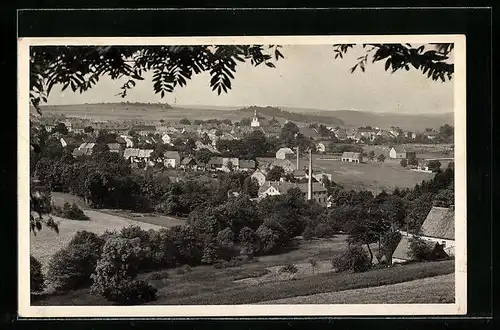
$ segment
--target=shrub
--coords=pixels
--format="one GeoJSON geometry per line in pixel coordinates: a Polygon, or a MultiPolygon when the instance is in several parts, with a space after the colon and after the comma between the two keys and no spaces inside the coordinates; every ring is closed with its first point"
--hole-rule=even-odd
{"type": "Polygon", "coordinates": [[[218,247],[216,243],[215,242],[210,242],[204,249],[203,251],[203,255],[201,261],[202,263],[207,264],[211,264],[215,262],[218,258],[218,247]]]}
{"type": "Polygon", "coordinates": [[[330,238],[335,237],[336,232],[336,228],[326,223],[322,222],[318,224],[314,230],[314,236],[318,238],[330,238]]]}
{"type": "Polygon", "coordinates": [[[371,266],[371,264],[368,255],[361,245],[348,245],[345,251],[341,255],[337,257],[332,260],[332,265],[336,270],[338,272],[348,271],[353,272],[362,272],[368,270],[371,266]]]}
{"type": "Polygon", "coordinates": [[[402,167],[406,167],[408,164],[408,163],[407,159],[401,159],[400,164],[402,167]]]}
{"type": "Polygon", "coordinates": [[[279,235],[273,230],[265,225],[262,225],[257,229],[256,234],[259,238],[260,246],[260,254],[268,254],[274,252],[279,246],[279,235]]]}
{"type": "Polygon", "coordinates": [[[57,206],[53,206],[52,209],[52,213],[56,215],[67,219],[76,220],[89,220],[89,217],[84,214],[84,213],[76,203],[70,204],[67,202],[65,202],[62,208],[57,206]]]}
{"type": "Polygon", "coordinates": [[[215,263],[213,267],[219,269],[225,268],[238,267],[244,264],[244,261],[240,259],[236,258],[234,258],[228,261],[224,260],[221,260],[215,263]]]}
{"type": "Polygon", "coordinates": [[[42,271],[42,266],[39,260],[38,260],[34,257],[30,255],[30,289],[31,293],[38,293],[44,290],[45,286],[45,280],[44,275],[42,271]]]}
{"type": "Polygon", "coordinates": [[[96,234],[84,231],[81,231],[76,234],[66,247],[56,252],[49,262],[48,277],[51,284],[55,289],[63,291],[76,289],[87,286],[91,283],[91,274],[93,273],[101,254],[103,242],[96,234]]]}
{"type": "Polygon", "coordinates": [[[139,269],[138,262],[143,257],[140,239],[138,238],[131,239],[127,238],[118,237],[109,239],[104,245],[101,259],[99,260],[95,269],[95,273],[91,276],[93,283],[91,289],[91,293],[101,295],[107,300],[121,304],[137,304],[150,301],[155,300],[157,290],[146,282],[135,280],[139,269]]]}
{"type": "Polygon", "coordinates": [[[234,235],[231,229],[232,228],[227,227],[226,228],[222,230],[217,233],[217,241],[220,246],[231,247],[234,245],[234,235]]]}
{"type": "Polygon", "coordinates": [[[419,237],[415,236],[413,236],[409,241],[409,250],[408,255],[412,258],[418,261],[426,261],[431,260],[432,249],[427,242],[419,237]]]}
{"type": "Polygon", "coordinates": [[[176,250],[176,262],[179,264],[200,265],[203,254],[203,245],[202,241],[194,231],[192,228],[183,226],[176,226],[169,229],[167,236],[171,241],[176,250]]]}
{"type": "Polygon", "coordinates": [[[239,252],[243,255],[247,255],[250,256],[258,252],[260,248],[258,240],[258,237],[254,231],[248,227],[244,227],[240,231],[238,239],[241,247],[241,251],[239,252]]]}
{"type": "Polygon", "coordinates": [[[279,272],[282,273],[291,273],[293,274],[298,272],[298,268],[293,264],[287,264],[279,269],[279,272]]]}

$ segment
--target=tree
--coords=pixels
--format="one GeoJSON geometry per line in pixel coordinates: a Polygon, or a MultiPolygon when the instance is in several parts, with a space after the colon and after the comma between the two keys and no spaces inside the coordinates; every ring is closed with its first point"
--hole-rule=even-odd
{"type": "Polygon", "coordinates": [[[180,124],[187,125],[191,125],[191,122],[186,118],[182,118],[179,122],[180,124]]]}
{"type": "MultiPolygon", "coordinates": [[[[416,48],[409,44],[363,44],[362,47],[367,50],[365,56],[358,57],[358,62],[350,70],[351,74],[359,67],[363,73],[370,56],[372,59],[372,63],[385,60],[385,71],[389,70],[393,73],[400,70],[410,71],[410,66],[420,71],[428,77],[435,81],[440,80],[444,83],[446,79],[451,80],[454,72],[454,65],[448,61],[451,54],[453,53],[454,47],[454,43],[440,43],[429,45],[435,49],[426,50],[426,46],[423,45],[416,48]]],[[[351,49],[359,45],[353,44],[334,44],[335,58],[342,58],[351,49]]]]}
{"type": "Polygon", "coordinates": [[[298,126],[292,122],[286,122],[288,123],[284,124],[281,130],[279,137],[280,142],[289,147],[293,147],[297,145],[296,137],[299,132],[300,132],[298,126]]]}
{"type": "Polygon", "coordinates": [[[400,164],[402,167],[406,167],[408,164],[408,163],[407,159],[401,159],[400,164]]]}
{"type": "Polygon", "coordinates": [[[373,150],[369,152],[368,156],[370,161],[374,161],[373,160],[375,157],[375,153],[373,150]]]}
{"type": "Polygon", "coordinates": [[[213,156],[213,153],[209,150],[205,148],[202,148],[195,153],[195,157],[197,161],[203,164],[207,164],[212,156],[213,156]]]}
{"type": "Polygon", "coordinates": [[[250,126],[251,122],[251,119],[249,118],[242,118],[240,121],[240,125],[243,126],[250,126]]]}
{"type": "Polygon", "coordinates": [[[94,132],[94,128],[91,126],[86,126],[84,129],[84,133],[92,133],[94,132]]]}
{"type": "Polygon", "coordinates": [[[380,154],[377,158],[378,161],[380,162],[384,162],[386,158],[384,154],[380,154]]]}
{"type": "Polygon", "coordinates": [[[30,289],[31,293],[38,293],[43,291],[45,287],[45,279],[44,275],[42,271],[42,265],[39,260],[34,257],[30,254],[30,289]]]}
{"type": "Polygon", "coordinates": [[[439,160],[431,160],[429,161],[428,161],[427,165],[430,170],[434,172],[439,172],[440,170],[441,164],[439,160]]]}
{"type": "Polygon", "coordinates": [[[263,132],[259,130],[255,130],[246,136],[243,140],[243,144],[246,151],[246,157],[250,159],[255,159],[256,157],[263,156],[268,152],[268,145],[266,137],[263,132]]]}
{"type": "Polygon", "coordinates": [[[267,181],[279,181],[282,176],[284,176],[285,172],[283,168],[279,166],[275,166],[267,173],[266,178],[267,181]]]}
{"type": "Polygon", "coordinates": [[[257,179],[253,178],[249,175],[245,180],[243,184],[243,190],[242,188],[243,193],[244,193],[253,198],[254,198],[258,196],[259,186],[257,179]]]}
{"type": "Polygon", "coordinates": [[[52,130],[51,132],[52,134],[57,133],[61,133],[63,135],[67,135],[69,131],[65,124],[61,122],[58,122],[52,130]]]}

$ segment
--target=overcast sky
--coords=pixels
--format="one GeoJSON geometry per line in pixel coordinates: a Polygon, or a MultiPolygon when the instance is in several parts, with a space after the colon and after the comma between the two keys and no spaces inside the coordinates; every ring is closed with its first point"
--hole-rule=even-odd
{"type": "Polygon", "coordinates": [[[342,59],[334,59],[333,47],[329,45],[302,45],[298,46],[283,46],[282,52],[286,59],[276,62],[276,70],[265,66],[253,67],[249,64],[238,64],[230,93],[218,95],[209,88],[209,73],[194,76],[186,87],[178,87],[172,94],[167,94],[163,100],[153,90],[150,76],[145,76],[146,80],[140,81],[124,100],[116,95],[122,83],[103,77],[95,87],[82,94],[66,90],[62,93],[55,87],[48,100],[48,104],[74,104],[108,102],[166,102],[173,105],[242,106],[258,105],[263,106],[276,106],[330,110],[358,110],[378,112],[417,113],[437,113],[453,112],[453,80],[449,82],[431,81],[418,70],[400,71],[393,74],[384,70],[384,61],[372,64],[370,59],[364,73],[360,71],[351,74],[349,70],[365,52],[361,47],[352,50],[342,59]]]}

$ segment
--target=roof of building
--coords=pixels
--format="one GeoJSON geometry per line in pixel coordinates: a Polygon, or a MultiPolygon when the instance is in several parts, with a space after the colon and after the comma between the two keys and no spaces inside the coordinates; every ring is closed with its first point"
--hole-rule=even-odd
{"type": "MultiPolygon", "coordinates": [[[[297,184],[299,183],[281,182],[273,182],[267,181],[264,185],[259,188],[259,194],[264,192],[270,188],[271,186],[278,190],[280,194],[286,194],[288,190],[294,188],[298,188],[304,193],[308,193],[308,183],[303,183],[297,184]]],[[[327,192],[326,188],[324,188],[322,184],[317,182],[312,182],[312,192],[327,192]]]]}
{"type": "Polygon", "coordinates": [[[247,160],[241,159],[243,160],[239,160],[239,167],[242,168],[247,169],[251,169],[255,168],[255,164],[256,165],[254,160],[247,160]]]}
{"type": "Polygon", "coordinates": [[[361,153],[355,152],[343,152],[342,157],[345,158],[359,158],[361,155],[361,153]]]}
{"type": "Polygon", "coordinates": [[[398,146],[393,146],[392,149],[393,149],[397,152],[395,153],[406,153],[407,151],[404,147],[398,146]]]}
{"type": "Polygon", "coordinates": [[[293,175],[296,177],[305,177],[307,174],[305,170],[302,170],[298,169],[293,171],[293,175]]]}
{"type": "Polygon", "coordinates": [[[280,148],[276,153],[294,154],[294,152],[291,148],[285,147],[284,148],[280,148]]]}
{"type": "Polygon", "coordinates": [[[208,165],[222,165],[223,163],[223,159],[222,157],[218,157],[214,156],[215,157],[211,157],[208,163],[208,165]]]}
{"type": "Polygon", "coordinates": [[[139,149],[139,153],[137,157],[142,158],[149,158],[150,156],[153,151],[152,149],[139,149]]]}
{"type": "Polygon", "coordinates": [[[449,208],[437,207],[432,207],[420,229],[420,235],[424,236],[454,240],[455,236],[454,228],[455,222],[455,217],[454,210],[449,208]]]}
{"type": "MultiPolygon", "coordinates": [[[[392,256],[392,258],[408,261],[411,261],[416,259],[411,256],[410,255],[410,237],[403,235],[401,239],[394,252],[392,256]]],[[[434,241],[427,240],[423,240],[423,242],[429,246],[429,248],[434,249],[438,243],[434,241]]]]}
{"type": "Polygon", "coordinates": [[[77,157],[85,155],[85,154],[84,150],[76,149],[74,149],[72,153],[73,156],[77,157]]]}
{"type": "Polygon", "coordinates": [[[169,159],[180,159],[180,156],[178,151],[165,151],[164,156],[164,158],[169,159]]]}
{"type": "Polygon", "coordinates": [[[182,165],[189,165],[194,162],[195,163],[197,162],[191,157],[186,157],[182,159],[181,164],[182,165]]]}
{"type": "Polygon", "coordinates": [[[126,148],[124,151],[123,157],[127,159],[131,157],[138,157],[139,153],[139,149],[137,148],[126,148]]]}
{"type": "Polygon", "coordinates": [[[269,165],[270,167],[279,166],[285,168],[285,167],[289,167],[293,169],[296,167],[294,163],[287,159],[276,159],[271,163],[269,165]]]}
{"type": "Polygon", "coordinates": [[[108,146],[110,150],[119,150],[120,148],[120,144],[118,143],[108,143],[108,146]]]}

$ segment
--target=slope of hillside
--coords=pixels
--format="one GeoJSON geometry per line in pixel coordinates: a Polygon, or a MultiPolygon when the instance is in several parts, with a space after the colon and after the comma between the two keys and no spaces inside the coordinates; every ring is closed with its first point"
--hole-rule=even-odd
{"type": "Polygon", "coordinates": [[[244,108],[236,111],[239,113],[244,114],[248,117],[253,116],[255,109],[260,116],[279,119],[279,118],[289,120],[289,121],[305,123],[316,122],[326,124],[328,125],[343,126],[345,125],[344,121],[335,116],[331,113],[325,112],[321,114],[311,114],[307,113],[305,114],[297,112],[291,112],[284,110],[280,108],[268,106],[266,107],[252,106],[244,108]]]}
{"type": "Polygon", "coordinates": [[[334,116],[344,122],[346,126],[359,127],[368,125],[374,127],[383,127],[398,126],[405,130],[416,131],[422,131],[426,128],[438,128],[445,124],[453,125],[454,121],[454,117],[453,113],[443,113],[407,114],[384,112],[375,112],[351,110],[323,110],[313,109],[291,108],[284,108],[286,111],[300,113],[305,115],[326,116],[334,116]]]}

